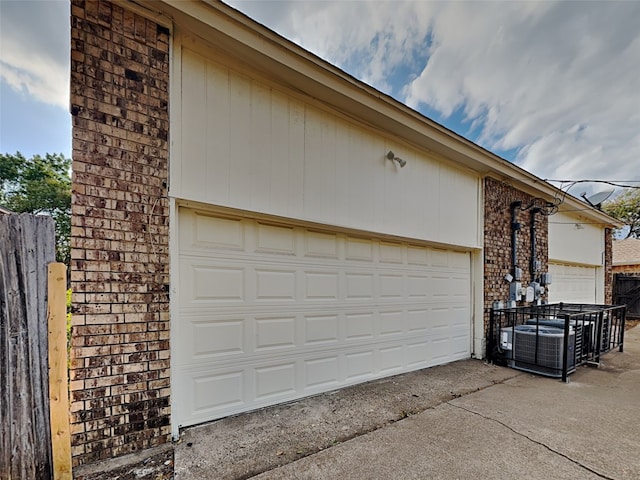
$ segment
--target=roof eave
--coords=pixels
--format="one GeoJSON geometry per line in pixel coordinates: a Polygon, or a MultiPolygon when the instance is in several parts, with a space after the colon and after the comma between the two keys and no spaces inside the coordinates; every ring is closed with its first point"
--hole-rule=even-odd
{"type": "MultiPolygon", "coordinates": [[[[291,89],[312,97],[345,115],[381,131],[484,176],[493,176],[537,196],[550,200],[565,195],[562,191],[531,173],[459,135],[407,106],[350,75],[224,3],[206,0],[164,0],[160,1],[138,0],[138,4],[156,13],[160,12],[223,50],[291,89]]],[[[588,218],[611,228],[620,228],[622,224],[600,211],[567,194],[565,201],[568,207],[581,209],[588,218]]]]}

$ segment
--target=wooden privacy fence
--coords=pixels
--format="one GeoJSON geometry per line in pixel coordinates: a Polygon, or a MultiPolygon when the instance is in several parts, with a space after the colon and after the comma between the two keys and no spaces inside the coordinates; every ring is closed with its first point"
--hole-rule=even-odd
{"type": "Polygon", "coordinates": [[[627,305],[627,318],[640,318],[640,275],[620,274],[614,274],[614,280],[613,293],[614,305],[627,305]]]}
{"type": "Polygon", "coordinates": [[[0,479],[31,479],[70,478],[70,455],[67,461],[68,411],[66,368],[66,336],[59,340],[60,326],[65,332],[65,304],[66,266],[55,263],[55,243],[54,222],[50,217],[25,214],[17,215],[0,215],[0,479]],[[50,408],[54,408],[54,439],[58,438],[52,447],[50,408]],[[49,353],[49,334],[56,341],[49,353]],[[50,402],[49,366],[53,382],[51,386],[52,397],[50,402]],[[54,462],[56,457],[63,459],[59,467],[54,462]],[[61,344],[63,357],[58,356],[61,344]]]}

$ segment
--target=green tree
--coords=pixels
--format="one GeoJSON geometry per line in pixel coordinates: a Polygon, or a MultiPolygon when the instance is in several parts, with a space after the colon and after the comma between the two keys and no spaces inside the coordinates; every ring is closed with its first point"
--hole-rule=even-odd
{"type": "Polygon", "coordinates": [[[617,219],[626,225],[629,229],[626,238],[640,238],[640,189],[634,188],[630,188],[625,190],[619,195],[612,200],[605,202],[602,206],[603,211],[609,215],[617,219]]]}
{"type": "Polygon", "coordinates": [[[18,213],[48,214],[55,219],[56,243],[56,260],[70,265],[70,234],[71,188],[70,172],[71,160],[60,154],[35,155],[30,158],[25,158],[19,151],[14,154],[0,154],[0,205],[18,213]]]}

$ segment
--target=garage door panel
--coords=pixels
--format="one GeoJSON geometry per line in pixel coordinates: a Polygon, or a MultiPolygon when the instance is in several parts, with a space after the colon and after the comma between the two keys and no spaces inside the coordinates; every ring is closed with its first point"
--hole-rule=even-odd
{"type": "Polygon", "coordinates": [[[187,218],[181,217],[179,222],[181,249],[186,250],[190,249],[193,250],[246,250],[245,246],[244,227],[241,219],[234,218],[234,219],[204,214],[200,212],[195,212],[187,218]]]}
{"type": "Polygon", "coordinates": [[[256,289],[256,301],[269,301],[292,302],[296,301],[296,287],[297,283],[296,278],[296,270],[259,269],[254,270],[256,289]]]}
{"type": "Polygon", "coordinates": [[[448,329],[451,322],[451,315],[450,313],[451,309],[443,306],[438,306],[430,309],[430,313],[427,325],[431,326],[430,327],[430,331],[438,331],[444,329],[448,329]]]}
{"type": "Polygon", "coordinates": [[[326,357],[309,359],[304,362],[305,368],[304,374],[306,379],[305,391],[322,389],[328,387],[334,387],[339,385],[339,360],[337,356],[326,357]]]}
{"type": "Polygon", "coordinates": [[[191,391],[195,393],[192,398],[194,415],[200,415],[217,410],[238,407],[242,407],[245,398],[244,379],[244,371],[234,371],[215,375],[203,375],[193,377],[191,391]]]}
{"type": "Polygon", "coordinates": [[[465,333],[468,326],[470,315],[470,309],[465,306],[452,306],[449,310],[449,320],[451,325],[455,328],[459,328],[465,331],[465,333]]]}
{"type": "Polygon", "coordinates": [[[258,353],[268,351],[287,349],[292,349],[296,347],[296,317],[287,317],[279,316],[277,317],[255,318],[255,346],[254,351],[258,353]]]}
{"type": "Polygon", "coordinates": [[[403,308],[381,308],[371,311],[318,308],[309,312],[296,309],[272,308],[273,313],[258,316],[252,313],[250,308],[245,308],[247,314],[242,316],[232,309],[222,310],[220,315],[212,315],[205,312],[187,314],[191,317],[189,322],[184,324],[178,353],[180,357],[189,356],[188,361],[204,361],[213,356],[245,355],[257,352],[284,348],[295,349],[340,343],[351,343],[381,339],[391,336],[401,336],[458,329],[467,335],[469,327],[469,309],[450,305],[416,308],[421,305],[410,305],[403,308]]]}
{"type": "Polygon", "coordinates": [[[448,251],[448,267],[454,270],[459,270],[457,271],[465,272],[469,270],[468,260],[465,255],[460,255],[458,252],[448,251]]]}
{"type": "MultiPolygon", "coordinates": [[[[404,335],[401,339],[393,338],[399,334],[390,335],[371,335],[353,336],[345,341],[308,343],[298,345],[293,342],[276,339],[254,340],[250,348],[229,350],[212,356],[216,357],[212,363],[204,354],[200,358],[194,354],[182,361],[189,362],[183,370],[193,372],[232,366],[259,364],[266,359],[264,353],[268,352],[268,360],[281,361],[286,358],[301,356],[306,358],[331,352],[338,354],[353,349],[360,350],[364,347],[374,350],[386,347],[408,344],[409,340],[404,335]]],[[[414,342],[425,342],[445,340],[452,341],[456,338],[466,337],[467,344],[464,349],[468,352],[468,336],[464,328],[447,325],[443,325],[430,328],[428,332],[421,334],[413,334],[410,340],[414,342]]],[[[294,336],[288,333],[289,338],[294,336]]]]}
{"type": "Polygon", "coordinates": [[[429,251],[423,247],[411,246],[407,246],[407,261],[408,265],[423,266],[429,265],[429,251]]]}
{"type": "Polygon", "coordinates": [[[379,373],[386,375],[390,375],[396,372],[401,372],[405,363],[405,357],[403,348],[400,346],[392,346],[394,347],[381,348],[379,352],[379,361],[380,369],[379,373]]]}
{"type": "Polygon", "coordinates": [[[376,334],[380,337],[397,336],[403,334],[405,329],[404,322],[405,316],[403,310],[395,310],[391,311],[384,311],[379,313],[377,317],[376,334]]]}
{"type": "Polygon", "coordinates": [[[210,265],[193,265],[188,273],[191,278],[187,280],[194,302],[200,301],[217,302],[226,301],[241,302],[246,298],[245,287],[245,271],[240,268],[229,268],[210,265]]]}
{"type": "Polygon", "coordinates": [[[407,322],[407,333],[413,334],[417,334],[424,333],[428,330],[430,325],[429,318],[429,314],[430,310],[426,308],[419,309],[408,309],[406,314],[407,322]]]}
{"type": "Polygon", "coordinates": [[[430,342],[425,339],[418,341],[413,341],[407,345],[407,367],[410,369],[415,369],[424,368],[430,366],[430,362],[431,358],[430,353],[430,342]]]}
{"type": "Polygon", "coordinates": [[[402,244],[398,244],[392,243],[381,242],[379,247],[380,257],[380,262],[385,263],[398,264],[403,263],[403,249],[402,244]]]}
{"type": "Polygon", "coordinates": [[[429,278],[425,275],[408,275],[407,279],[408,287],[408,297],[411,301],[415,301],[426,300],[429,295],[429,278]]]}
{"type": "Polygon", "coordinates": [[[274,398],[272,397],[290,396],[296,392],[296,386],[295,382],[296,376],[296,362],[289,362],[287,363],[267,366],[265,367],[255,368],[255,401],[264,401],[274,398]]]}
{"type": "Polygon", "coordinates": [[[346,354],[346,381],[352,383],[355,381],[364,381],[372,377],[374,372],[374,356],[373,351],[368,350],[346,354]]]}
{"type": "Polygon", "coordinates": [[[349,260],[371,262],[373,261],[373,246],[370,239],[347,237],[346,242],[346,252],[345,259],[349,260]]]}
{"type": "Polygon", "coordinates": [[[289,227],[277,226],[257,223],[257,243],[255,251],[259,253],[264,253],[286,255],[296,255],[296,237],[294,227],[289,227]]]}
{"type": "Polygon", "coordinates": [[[333,343],[337,343],[339,340],[339,323],[337,314],[329,315],[305,315],[304,341],[304,345],[312,345],[333,343]]]}
{"type": "MultiPolygon", "coordinates": [[[[329,387],[352,384],[378,377],[382,374],[399,373],[406,370],[410,349],[407,345],[394,345],[382,344],[373,348],[356,348],[345,351],[336,351],[332,354],[318,352],[305,360],[289,358],[277,359],[267,365],[263,365],[256,362],[239,365],[221,366],[211,371],[201,369],[189,370],[180,372],[181,378],[189,379],[191,394],[188,399],[192,414],[196,423],[212,416],[217,417],[227,415],[229,410],[244,411],[281,401],[297,396],[324,391],[329,387]]],[[[413,364],[417,369],[430,364],[429,360],[424,358],[424,352],[433,351],[432,345],[446,342],[446,338],[437,338],[431,341],[414,342],[411,347],[421,346],[413,364]]],[[[441,359],[446,356],[443,349],[441,359]]]]}
{"type": "Polygon", "coordinates": [[[338,259],[338,238],[336,234],[324,233],[307,230],[304,231],[304,248],[303,255],[307,257],[317,258],[338,259]]]}
{"type": "Polygon", "coordinates": [[[452,360],[458,360],[468,358],[468,337],[466,333],[461,332],[457,335],[452,335],[450,342],[450,353],[449,358],[452,360]]]}
{"type": "Polygon", "coordinates": [[[198,304],[209,302],[217,304],[228,302],[235,304],[257,302],[270,303],[276,301],[287,303],[306,301],[308,303],[334,301],[341,298],[351,301],[369,300],[379,298],[386,301],[411,302],[426,300],[437,302],[466,301],[470,296],[469,292],[468,277],[450,276],[440,273],[423,272],[423,276],[394,271],[386,273],[369,272],[364,269],[356,272],[352,270],[340,272],[328,267],[322,271],[316,267],[313,271],[274,266],[267,268],[256,267],[252,264],[240,265],[226,259],[202,259],[183,256],[181,271],[181,282],[184,287],[186,300],[198,304]]]}
{"type": "Polygon", "coordinates": [[[333,301],[339,299],[339,273],[335,271],[327,271],[323,272],[319,271],[304,271],[305,285],[305,300],[310,301],[333,301]]]}
{"type": "Polygon", "coordinates": [[[245,343],[247,336],[245,333],[245,323],[244,319],[238,318],[207,321],[196,321],[192,322],[192,331],[189,337],[193,339],[191,348],[183,348],[187,351],[192,351],[195,358],[222,356],[233,354],[239,355],[246,352],[245,343]]]}
{"type": "Polygon", "coordinates": [[[553,283],[549,287],[549,301],[553,303],[557,302],[580,303],[596,303],[596,267],[592,266],[555,263],[549,263],[549,270],[552,276],[553,283]]]}
{"type": "Polygon", "coordinates": [[[436,267],[449,267],[449,256],[447,250],[435,249],[430,250],[431,258],[431,264],[436,267]]]}
{"type": "Polygon", "coordinates": [[[346,338],[351,340],[372,338],[374,335],[374,321],[375,317],[373,312],[359,312],[355,313],[346,313],[346,338]]]}
{"type": "Polygon", "coordinates": [[[373,298],[374,294],[374,277],[373,273],[358,273],[348,272],[345,274],[346,278],[346,299],[351,300],[360,300],[365,299],[369,300],[373,298]]]}
{"type": "Polygon", "coordinates": [[[429,346],[430,356],[430,360],[438,362],[445,362],[449,354],[449,337],[445,335],[446,336],[436,336],[432,338],[429,346]]]}
{"type": "Polygon", "coordinates": [[[406,295],[403,275],[399,274],[383,274],[379,276],[379,296],[388,299],[403,299],[406,295]]]}
{"type": "Polygon", "coordinates": [[[176,419],[180,425],[189,425],[384,376],[465,358],[470,354],[470,259],[467,253],[321,231],[248,219],[199,213],[189,209],[179,209],[179,325],[171,332],[175,348],[172,365],[179,385],[175,394],[176,419]]]}

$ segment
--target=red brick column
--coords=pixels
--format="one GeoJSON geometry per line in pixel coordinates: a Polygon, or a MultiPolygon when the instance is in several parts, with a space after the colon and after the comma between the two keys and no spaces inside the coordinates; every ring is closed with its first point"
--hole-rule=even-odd
{"type": "MultiPolygon", "coordinates": [[[[484,184],[484,309],[490,309],[494,300],[507,302],[509,295],[509,284],[504,278],[506,274],[511,272],[512,265],[511,252],[511,212],[510,205],[516,201],[521,201],[523,209],[532,203],[534,197],[495,179],[486,177],[484,184]]],[[[517,255],[518,266],[523,269],[522,285],[528,285],[531,280],[530,270],[531,248],[531,235],[530,228],[531,220],[530,211],[517,211],[517,222],[521,223],[522,227],[518,234],[517,255]]],[[[536,258],[542,262],[542,271],[548,271],[548,217],[538,213],[536,217],[536,258]]],[[[488,332],[489,315],[485,315],[485,332],[488,332]]]]}
{"type": "Polygon", "coordinates": [[[167,182],[168,174],[168,128],[169,30],[112,2],[71,0],[71,111],[73,118],[73,168],[71,285],[73,290],[73,319],[71,361],[72,448],[74,467],[162,444],[170,440],[168,220],[167,182]]]}
{"type": "Polygon", "coordinates": [[[605,260],[604,299],[604,304],[613,305],[613,284],[614,280],[613,276],[612,253],[613,232],[611,228],[606,228],[604,233],[605,237],[605,260]]]}

